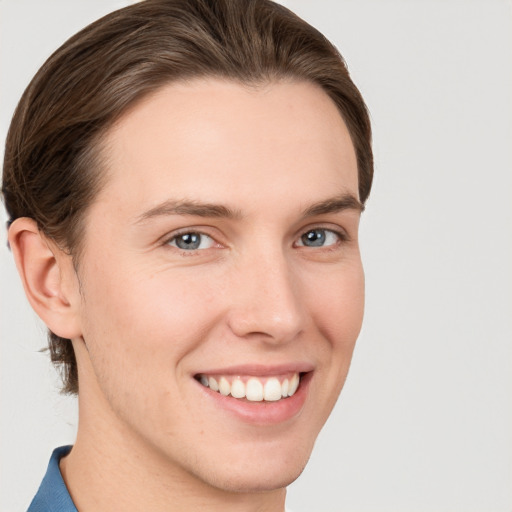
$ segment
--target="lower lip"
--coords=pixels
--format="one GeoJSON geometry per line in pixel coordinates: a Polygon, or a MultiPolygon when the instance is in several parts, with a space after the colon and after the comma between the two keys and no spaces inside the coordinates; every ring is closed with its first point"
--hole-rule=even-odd
{"type": "Polygon", "coordinates": [[[276,401],[265,401],[253,402],[234,398],[230,396],[225,396],[218,392],[213,391],[199,383],[197,383],[208,398],[215,401],[216,407],[222,408],[245,422],[260,425],[272,425],[285,422],[297,416],[302,410],[306,400],[309,385],[312,375],[312,371],[301,376],[300,384],[295,394],[290,397],[276,401]]]}

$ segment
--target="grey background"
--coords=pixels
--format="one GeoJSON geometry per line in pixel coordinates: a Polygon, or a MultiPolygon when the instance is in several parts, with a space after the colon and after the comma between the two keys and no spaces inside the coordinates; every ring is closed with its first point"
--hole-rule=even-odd
{"type": "MultiPolygon", "coordinates": [[[[362,246],[367,278],[367,304],[365,324],[357,346],[349,378],[334,413],[319,438],[309,466],[299,480],[290,487],[288,505],[294,511],[510,512],[512,508],[512,151],[512,2],[504,0],[291,0],[283,3],[323,31],[340,49],[369,106],[375,133],[376,179],[362,226],[362,246]]],[[[28,306],[5,243],[5,214],[2,210],[0,238],[0,370],[1,427],[0,511],[24,511],[38,486],[53,447],[74,441],[77,411],[75,400],[58,395],[57,379],[45,355],[37,352],[45,343],[45,331],[28,306]]],[[[129,3],[119,0],[0,0],[0,136],[3,142],[14,107],[25,86],[46,57],[68,37],[101,15],[129,3]]]]}

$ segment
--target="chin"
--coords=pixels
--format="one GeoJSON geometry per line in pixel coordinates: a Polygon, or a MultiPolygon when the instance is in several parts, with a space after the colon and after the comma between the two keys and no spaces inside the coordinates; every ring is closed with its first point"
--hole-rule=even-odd
{"type": "Polygon", "coordinates": [[[218,471],[212,475],[208,483],[217,489],[233,493],[260,493],[269,492],[285,488],[296,480],[304,470],[307,460],[305,460],[299,466],[293,465],[279,471],[269,471],[264,463],[248,472],[240,472],[234,469],[226,473],[223,471],[218,471]]]}
{"type": "Polygon", "coordinates": [[[215,469],[209,468],[203,473],[203,480],[210,485],[218,489],[235,493],[255,493],[275,491],[286,487],[296,480],[303,471],[310,457],[311,449],[307,449],[302,445],[302,449],[274,450],[270,454],[264,449],[258,454],[247,454],[241,448],[237,459],[233,457],[220,458],[221,462],[215,465],[215,469]]]}

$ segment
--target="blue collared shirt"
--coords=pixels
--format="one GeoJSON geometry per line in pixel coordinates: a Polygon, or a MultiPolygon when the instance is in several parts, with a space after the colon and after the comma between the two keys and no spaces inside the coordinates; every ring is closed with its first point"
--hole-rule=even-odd
{"type": "Polygon", "coordinates": [[[70,446],[64,446],[54,450],[49,463],[48,468],[37,493],[31,503],[27,512],[78,512],[72,500],[62,477],[59,466],[60,459],[68,454],[72,447],[70,446]]]}

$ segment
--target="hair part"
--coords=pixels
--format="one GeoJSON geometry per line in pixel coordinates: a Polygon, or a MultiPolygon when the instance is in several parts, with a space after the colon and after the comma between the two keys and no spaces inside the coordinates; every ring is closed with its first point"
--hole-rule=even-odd
{"type": "MultiPolygon", "coordinates": [[[[72,37],[51,55],[35,76],[25,91],[14,114],[7,137],[4,161],[2,192],[10,223],[20,217],[33,217],[42,233],[72,255],[75,267],[79,266],[85,214],[106,179],[108,165],[100,148],[102,139],[108,129],[137,102],[169,83],[197,78],[220,78],[255,86],[285,79],[308,81],[321,87],[335,103],[347,126],[356,152],[360,201],[364,204],[370,192],[373,175],[370,120],[364,101],[349,75],[345,62],[336,49],[321,33],[284,7],[267,0],[147,0],[111,13],[88,26],[72,37]]],[[[75,355],[70,341],[49,332],[49,348],[52,362],[61,367],[64,393],[78,393],[78,375],[75,355]]]]}

